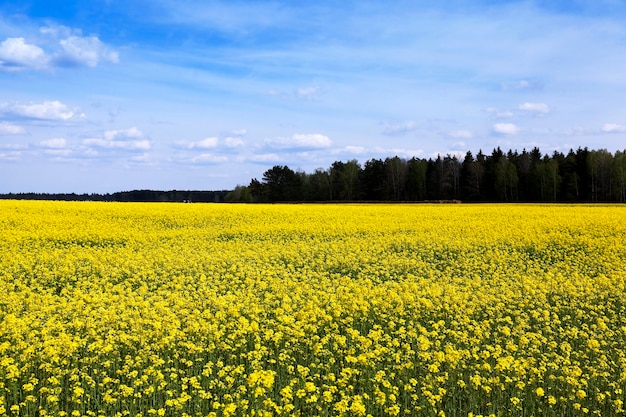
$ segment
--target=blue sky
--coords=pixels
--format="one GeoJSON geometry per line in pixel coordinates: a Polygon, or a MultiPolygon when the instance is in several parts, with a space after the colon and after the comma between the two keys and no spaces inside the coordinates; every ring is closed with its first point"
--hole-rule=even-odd
{"type": "Polygon", "coordinates": [[[0,1],[0,192],[52,192],[103,193],[135,189],[229,189],[246,184],[276,164],[310,172],[339,160],[382,158],[396,155],[406,158],[482,151],[539,148],[545,153],[586,147],[613,151],[626,149],[626,2],[621,0],[521,1],[360,1],[170,0],[34,1],[0,1]]]}

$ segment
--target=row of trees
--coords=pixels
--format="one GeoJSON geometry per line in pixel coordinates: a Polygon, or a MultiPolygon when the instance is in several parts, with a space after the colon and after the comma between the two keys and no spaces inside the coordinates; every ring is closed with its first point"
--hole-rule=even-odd
{"type": "Polygon", "coordinates": [[[14,193],[0,194],[0,199],[35,200],[85,201],[150,202],[222,202],[229,192],[228,190],[218,191],[188,191],[172,190],[168,191],[146,190],[134,190],[130,191],[117,192],[110,194],[101,194],[93,193],[89,194],[63,193],[14,193]]]}
{"type": "Polygon", "coordinates": [[[370,159],[362,167],[356,159],[345,162],[336,161],[327,169],[318,168],[314,173],[297,172],[286,166],[277,165],[265,172],[261,180],[253,179],[248,186],[239,186],[227,195],[225,201],[262,202],[293,201],[410,201],[443,200],[517,202],[543,202],[552,201],[575,202],[626,202],[626,151],[617,151],[614,155],[605,149],[595,150],[579,148],[565,154],[555,151],[552,155],[544,154],[538,149],[503,152],[498,146],[489,156],[480,151],[474,156],[469,150],[462,159],[452,155],[428,159],[391,157],[384,159],[370,159]]]}

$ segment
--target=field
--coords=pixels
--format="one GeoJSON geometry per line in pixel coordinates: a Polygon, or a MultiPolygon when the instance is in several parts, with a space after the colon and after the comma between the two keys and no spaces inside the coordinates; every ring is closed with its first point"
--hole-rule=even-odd
{"type": "Polygon", "coordinates": [[[0,212],[0,415],[14,416],[368,416],[533,416],[624,415],[626,382],[626,206],[508,205],[269,205],[82,203],[1,201],[0,212]]]}

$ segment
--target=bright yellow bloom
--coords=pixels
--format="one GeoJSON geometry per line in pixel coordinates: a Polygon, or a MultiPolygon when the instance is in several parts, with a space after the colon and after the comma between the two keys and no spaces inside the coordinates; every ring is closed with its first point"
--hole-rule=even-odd
{"type": "Polygon", "coordinates": [[[624,309],[626,302],[624,255],[626,251],[626,206],[616,205],[278,205],[69,203],[25,201],[0,201],[0,394],[0,414],[67,416],[74,411],[89,417],[140,415],[361,415],[462,415],[503,406],[511,413],[535,415],[551,405],[566,413],[574,408],[593,415],[622,414],[626,361],[624,309]]]}

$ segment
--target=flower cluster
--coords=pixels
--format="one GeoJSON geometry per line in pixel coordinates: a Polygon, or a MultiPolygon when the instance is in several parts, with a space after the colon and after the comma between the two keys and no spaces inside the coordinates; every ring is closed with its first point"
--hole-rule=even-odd
{"type": "Polygon", "coordinates": [[[559,416],[624,414],[626,366],[626,206],[425,205],[256,205],[29,202],[1,201],[0,212],[0,416],[357,416],[559,416]]]}

